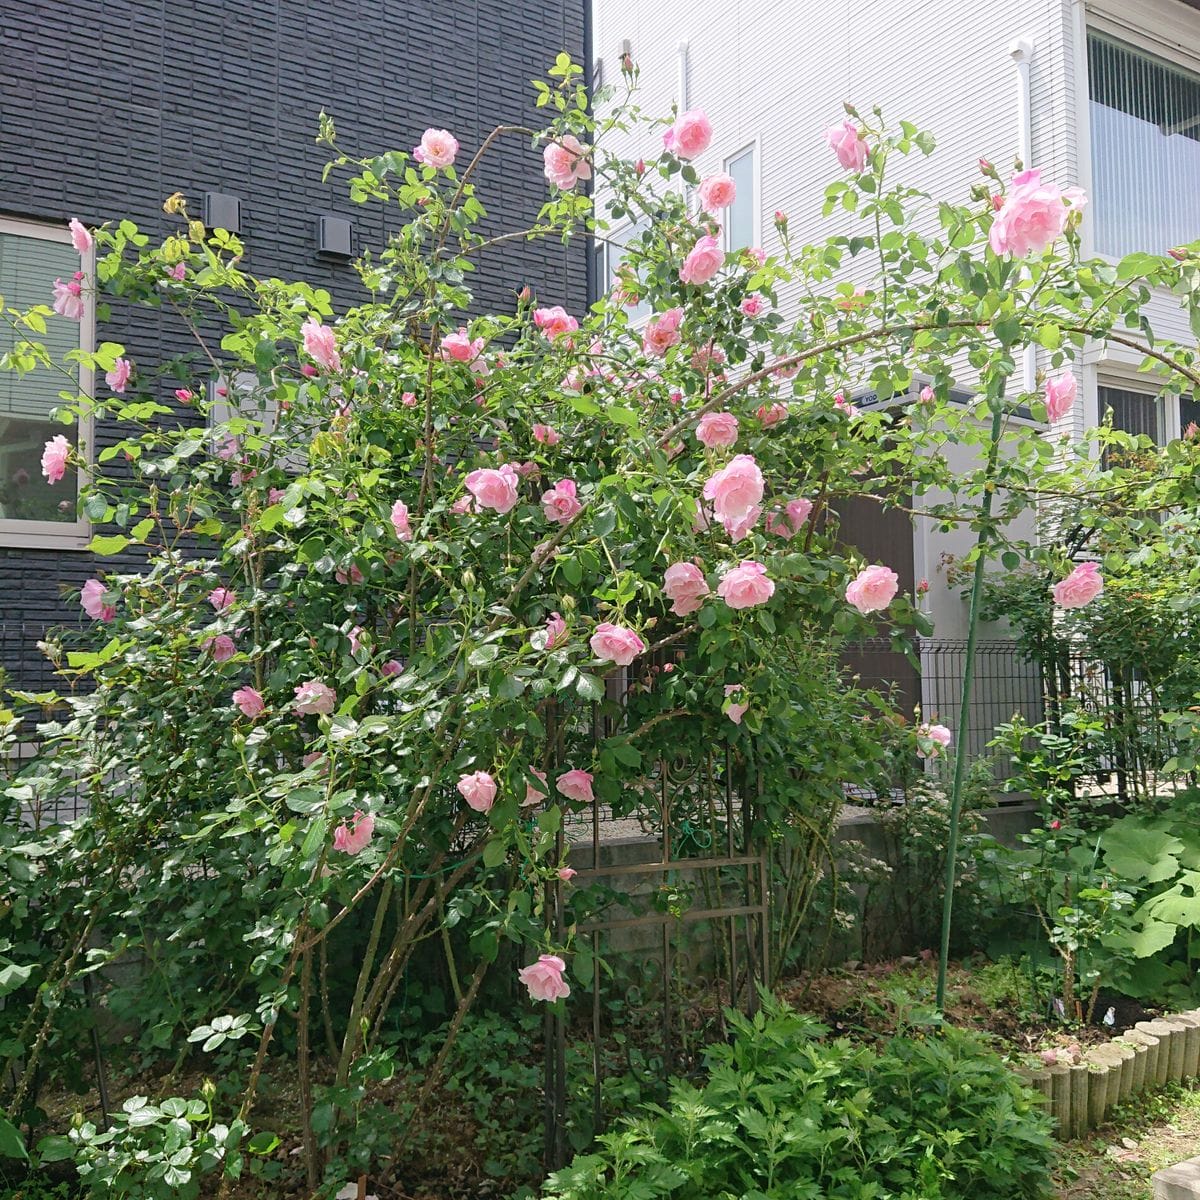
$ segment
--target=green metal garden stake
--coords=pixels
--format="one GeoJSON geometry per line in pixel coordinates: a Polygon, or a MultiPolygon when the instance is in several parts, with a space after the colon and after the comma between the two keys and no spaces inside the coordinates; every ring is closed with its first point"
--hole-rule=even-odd
{"type": "Polygon", "coordinates": [[[981,509],[968,618],[968,629],[958,727],[956,731],[955,764],[952,791],[945,875],[941,939],[936,995],[937,1010],[944,1011],[958,842],[967,751],[964,733],[968,727],[970,702],[974,678],[978,619],[991,517],[1002,427],[1005,379],[1001,379],[997,394],[990,399],[992,421],[985,475],[985,490],[981,509]]]}

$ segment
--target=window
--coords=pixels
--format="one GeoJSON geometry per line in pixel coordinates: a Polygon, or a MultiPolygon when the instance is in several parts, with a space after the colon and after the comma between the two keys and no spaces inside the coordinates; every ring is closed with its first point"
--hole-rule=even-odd
{"type": "Polygon", "coordinates": [[[1134,435],[1146,435],[1158,446],[1165,440],[1162,435],[1163,424],[1160,401],[1156,395],[1116,387],[1100,386],[1099,391],[1099,402],[1101,417],[1111,407],[1113,415],[1113,428],[1134,435]]]}
{"type": "MultiPolygon", "coordinates": [[[[13,370],[0,370],[0,546],[82,548],[88,536],[87,523],[76,516],[80,472],[72,468],[58,484],[50,485],[42,475],[41,458],[45,442],[60,433],[78,446],[79,428],[51,420],[49,411],[64,404],[58,393],[72,390],[72,384],[59,372],[40,367],[23,375],[13,370]]],[[[0,218],[0,293],[6,306],[23,310],[37,304],[52,305],[55,278],[69,280],[81,265],[67,229],[0,218]]],[[[0,316],[0,355],[11,351],[15,343],[26,339],[43,343],[57,364],[70,350],[93,349],[93,305],[85,290],[88,305],[80,323],[54,314],[47,319],[45,335],[32,331],[15,332],[6,317],[0,316]]],[[[92,372],[69,362],[63,365],[73,373],[81,391],[92,392],[92,372]]],[[[90,432],[85,424],[83,432],[85,446],[90,432]]]]}
{"type": "Polygon", "coordinates": [[[757,145],[752,145],[725,160],[725,172],[734,180],[736,197],[726,213],[725,226],[726,249],[731,251],[753,246],[758,244],[757,145]]]}
{"type": "MultiPolygon", "coordinates": [[[[594,248],[597,285],[605,295],[611,291],[616,281],[616,275],[625,257],[623,251],[626,246],[646,232],[650,228],[648,220],[642,219],[607,234],[607,240],[595,242],[594,248]]],[[[631,324],[638,325],[649,317],[652,307],[644,300],[639,300],[638,304],[626,310],[631,324]]]]}
{"type": "Polygon", "coordinates": [[[1194,200],[1200,189],[1200,76],[1102,34],[1091,32],[1088,37],[1088,56],[1095,240],[1097,251],[1117,258],[1135,251],[1158,253],[1200,237],[1200,213],[1194,200]]]}

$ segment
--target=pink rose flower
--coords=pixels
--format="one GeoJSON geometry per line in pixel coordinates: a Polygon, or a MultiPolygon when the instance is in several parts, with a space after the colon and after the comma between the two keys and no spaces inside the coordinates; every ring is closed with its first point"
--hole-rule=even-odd
{"type": "Polygon", "coordinates": [[[599,624],[589,640],[590,649],[599,660],[612,662],[621,666],[627,666],[646,649],[644,642],[633,630],[606,622],[599,624]]]}
{"type": "Polygon", "coordinates": [[[678,344],[681,340],[679,330],[684,315],[683,309],[678,307],[670,309],[648,321],[643,334],[643,349],[646,354],[660,357],[664,356],[669,348],[678,344]]]}
{"type": "Polygon", "coordinates": [[[227,661],[237,653],[236,644],[230,636],[225,634],[220,634],[204,640],[201,648],[209,653],[215,662],[220,663],[227,661]]]}
{"type": "Polygon", "coordinates": [[[132,364],[126,358],[120,357],[115,360],[113,369],[106,372],[105,376],[106,382],[111,390],[117,394],[123,394],[132,374],[132,364]]]}
{"type": "Polygon", "coordinates": [[[482,337],[471,339],[465,327],[461,327],[456,331],[445,335],[440,344],[440,354],[443,361],[464,363],[474,373],[478,375],[487,374],[487,367],[482,357],[486,341],[482,337]]]}
{"type": "Polygon", "coordinates": [[[557,445],[561,441],[561,437],[556,430],[549,426],[539,423],[535,423],[532,428],[533,438],[540,444],[551,446],[557,445]]]}
{"type": "Polygon", "coordinates": [[[69,228],[73,247],[81,256],[86,254],[93,248],[93,238],[87,228],[77,219],[73,218],[69,222],[69,228]]]}
{"type": "Polygon", "coordinates": [[[77,272],[74,278],[69,283],[63,283],[60,278],[56,278],[53,287],[54,294],[53,307],[54,312],[70,320],[81,321],[85,313],[85,301],[82,294],[82,272],[77,272]]]}
{"type": "Polygon", "coordinates": [[[493,805],[497,790],[497,786],[492,776],[486,771],[476,771],[461,776],[456,786],[470,808],[481,813],[487,813],[493,805]]]}
{"type": "MultiPolygon", "coordinates": [[[[547,793],[540,790],[527,781],[525,798],[521,803],[520,807],[533,807],[546,798],[547,793]]],[[[535,768],[530,768],[530,773],[540,781],[543,786],[548,782],[546,773],[535,768]]]]}
{"type": "Polygon", "coordinates": [[[699,186],[698,192],[700,207],[711,214],[732,204],[736,195],[736,186],[732,177],[725,173],[719,173],[703,180],[699,186]]]}
{"type": "Polygon", "coordinates": [[[207,598],[214,610],[221,612],[232,606],[236,599],[236,593],[232,590],[225,587],[218,587],[209,593],[207,598]]]}
{"type": "MultiPolygon", "coordinates": [[[[919,741],[923,739],[933,743],[928,756],[932,758],[938,757],[940,749],[947,749],[952,743],[952,733],[946,726],[939,724],[923,724],[917,727],[916,732],[919,741]]],[[[918,757],[925,757],[925,751],[918,745],[918,757]]]]}
{"type": "Polygon", "coordinates": [[[813,506],[811,501],[803,498],[798,498],[787,503],[782,513],[774,512],[768,515],[765,525],[767,532],[782,537],[790,539],[797,535],[809,517],[813,506]]]}
{"type": "Polygon", "coordinates": [[[417,403],[417,399],[416,394],[410,391],[402,392],[401,401],[402,406],[407,407],[415,407],[417,403]]]}
{"type": "Polygon", "coordinates": [[[335,571],[335,580],[339,583],[344,585],[348,583],[358,584],[363,582],[365,577],[357,564],[351,563],[348,571],[340,568],[335,571]]]}
{"type": "Polygon", "coordinates": [[[386,678],[391,678],[400,674],[403,669],[401,662],[395,659],[391,659],[384,662],[380,667],[381,675],[386,678]]]}
{"type": "Polygon", "coordinates": [[[107,601],[108,592],[104,584],[95,579],[90,579],[83,585],[81,593],[81,605],[86,614],[92,619],[110,623],[115,617],[115,605],[107,601]]]}
{"type": "Polygon", "coordinates": [[[533,315],[534,324],[549,338],[553,338],[565,333],[576,332],[579,328],[579,322],[561,306],[537,308],[533,315]]]}
{"type": "Polygon", "coordinates": [[[775,592],[775,584],[767,577],[765,565],[753,560],[743,560],[739,566],[723,574],[716,592],[732,610],[744,609],[766,603],[775,592]]]}
{"type": "Polygon", "coordinates": [[[679,616],[685,616],[701,608],[705,597],[710,593],[703,571],[693,563],[684,561],[671,564],[664,573],[663,594],[672,604],[672,612],[679,616]]]}
{"type": "Polygon", "coordinates": [[[579,181],[591,178],[592,168],[587,158],[588,148],[582,145],[574,135],[566,134],[558,141],[549,143],[543,150],[544,174],[548,181],[562,191],[572,190],[579,181]]]}
{"type": "Polygon", "coordinates": [[[248,685],[234,691],[232,695],[232,702],[246,718],[255,719],[265,711],[265,705],[262,695],[254,688],[248,685]]]}
{"type": "Polygon", "coordinates": [[[887,608],[898,591],[898,577],[895,571],[881,565],[872,565],[862,569],[853,581],[846,588],[845,599],[864,615],[887,608]]]}
{"type": "Polygon", "coordinates": [[[568,799],[580,802],[594,802],[593,786],[593,774],[580,769],[571,769],[559,776],[556,780],[556,786],[559,792],[568,799]]]}
{"type": "Polygon", "coordinates": [[[761,296],[755,294],[745,297],[740,303],[739,308],[743,315],[752,318],[759,316],[765,308],[765,302],[761,296]]]}
{"type": "Polygon", "coordinates": [[[691,365],[698,371],[705,372],[714,366],[718,366],[725,363],[726,357],[721,349],[710,344],[696,349],[691,357],[691,365]]]}
{"type": "Polygon", "coordinates": [[[1052,592],[1055,603],[1061,608],[1072,609],[1084,607],[1103,592],[1104,582],[1097,563],[1086,562],[1079,565],[1065,578],[1053,586],[1052,592]]]}
{"type": "Polygon", "coordinates": [[[566,965],[562,959],[554,955],[541,955],[537,962],[518,971],[518,978],[528,989],[531,1000],[553,1002],[570,995],[570,988],[563,976],[566,965]]]}
{"type": "Polygon", "coordinates": [[[695,109],[682,113],[664,136],[664,147],[682,159],[692,159],[707,149],[711,141],[713,132],[710,120],[702,110],[695,109]]]}
{"type": "Polygon", "coordinates": [[[340,356],[336,347],[336,341],[333,329],[309,318],[301,327],[305,352],[327,370],[336,371],[341,369],[340,356]]]}
{"type": "Polygon", "coordinates": [[[295,686],[293,707],[298,714],[327,715],[332,714],[336,701],[336,693],[322,681],[313,679],[295,686]]]}
{"type": "Polygon", "coordinates": [[[723,521],[727,517],[735,519],[743,517],[762,501],[764,486],[762,473],[753,457],[740,453],[707,481],[703,490],[703,498],[713,502],[713,511],[716,518],[723,521]]]}
{"type": "Polygon", "coordinates": [[[756,415],[762,424],[764,428],[769,428],[784,421],[789,415],[789,410],[786,404],[777,402],[768,406],[763,404],[756,411],[756,415]]]}
{"type": "Polygon", "coordinates": [[[569,882],[577,874],[576,870],[568,866],[562,866],[556,873],[558,878],[564,882],[569,882]]]}
{"type": "Polygon", "coordinates": [[[726,515],[721,518],[721,523],[730,540],[735,543],[743,539],[754,527],[762,514],[762,507],[756,504],[744,514],[737,517],[726,515]]]}
{"type": "Polygon", "coordinates": [[[859,410],[854,404],[847,400],[843,392],[839,391],[834,395],[833,402],[835,410],[842,412],[847,417],[852,419],[859,416],[859,410]]]}
{"type": "Polygon", "coordinates": [[[1048,419],[1053,422],[1059,421],[1073,410],[1077,393],[1077,381],[1072,372],[1068,371],[1056,379],[1047,378],[1045,385],[1045,400],[1048,419]]]}
{"type": "Polygon", "coordinates": [[[685,284],[702,285],[709,281],[724,264],[724,252],[716,237],[704,234],[695,244],[685,259],[679,271],[679,278],[685,284]]]}
{"type": "Polygon", "coordinates": [[[506,463],[497,469],[487,468],[475,470],[466,476],[465,486],[474,497],[481,508],[493,510],[501,515],[508,512],[519,502],[518,485],[519,477],[514,465],[506,463]]]}
{"type": "Polygon", "coordinates": [[[545,650],[550,651],[564,639],[567,631],[567,624],[559,612],[555,611],[546,621],[546,631],[545,650]]]}
{"type": "Polygon", "coordinates": [[[335,828],[332,849],[350,855],[355,855],[362,851],[370,842],[374,829],[374,817],[369,813],[365,813],[360,810],[355,810],[350,826],[344,821],[335,828]]]}
{"type": "Polygon", "coordinates": [[[549,490],[543,493],[541,500],[544,514],[548,520],[564,524],[572,520],[583,508],[577,498],[575,482],[568,480],[560,480],[549,490]]]}
{"type": "Polygon", "coordinates": [[[863,170],[867,163],[869,155],[869,147],[856,126],[850,120],[843,120],[840,124],[831,127],[825,131],[826,142],[835,153],[843,169],[857,172],[863,170]]]}
{"type": "Polygon", "coordinates": [[[459,143],[447,130],[429,128],[425,130],[418,145],[413,149],[413,157],[423,164],[436,168],[442,168],[451,166],[459,149],[459,143]]]}
{"type": "Polygon", "coordinates": [[[58,482],[64,477],[71,449],[68,439],[63,435],[57,435],[45,443],[41,461],[42,473],[51,485],[58,482]]]}
{"type": "Polygon", "coordinates": [[[744,715],[750,706],[748,702],[738,703],[731,700],[732,696],[742,692],[742,684],[727,684],[724,689],[724,693],[726,700],[724,706],[724,712],[735,725],[740,725],[744,715]]]}
{"type": "Polygon", "coordinates": [[[186,263],[181,261],[174,266],[168,273],[169,277],[176,282],[182,282],[186,276],[186,263]]]}
{"type": "Polygon", "coordinates": [[[412,534],[409,519],[409,511],[407,505],[401,500],[395,500],[391,510],[390,517],[396,537],[403,541],[412,541],[412,534]]]}
{"type": "Polygon", "coordinates": [[[932,404],[935,399],[935,393],[933,388],[927,384],[921,388],[919,395],[919,401],[923,404],[932,404]]]}
{"type": "Polygon", "coordinates": [[[989,244],[997,255],[1010,254],[1019,257],[1042,252],[1064,232],[1070,211],[1079,211],[1087,201],[1083,192],[1076,188],[1060,189],[1055,185],[1042,183],[1040,169],[1028,169],[1015,175],[994,219],[989,234],[989,244]]]}
{"type": "Polygon", "coordinates": [[[361,625],[355,625],[348,633],[348,637],[349,647],[351,655],[356,655],[362,646],[362,636],[365,631],[361,625]]]}
{"type": "Polygon", "coordinates": [[[724,411],[706,413],[697,424],[695,434],[697,440],[707,448],[729,447],[735,445],[738,435],[738,420],[734,414],[724,411]]]}

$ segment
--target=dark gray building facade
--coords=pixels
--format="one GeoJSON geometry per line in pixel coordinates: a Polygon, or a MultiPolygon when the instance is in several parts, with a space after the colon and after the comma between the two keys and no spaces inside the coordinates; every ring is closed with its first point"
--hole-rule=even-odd
{"type": "MultiPolygon", "coordinates": [[[[260,0],[84,0],[57,6],[34,0],[0,0],[0,292],[11,305],[50,303],[53,281],[79,266],[65,231],[71,216],[91,225],[127,216],[156,239],[178,220],[162,213],[163,198],[181,190],[197,210],[206,192],[236,198],[249,272],[303,279],[331,290],[338,312],[366,296],[349,261],[318,252],[318,221],[324,215],[351,221],[354,250],[381,244],[385,231],[382,208],[350,204],[342,178],[320,181],[327,150],[314,142],[320,110],[335,118],[340,139],[352,154],[412,148],[429,125],[453,131],[468,157],[497,123],[537,124],[529,80],[542,77],[561,49],[584,60],[586,0],[543,0],[532,6],[496,0],[260,0]]],[[[79,606],[64,599],[97,570],[63,489],[51,490],[40,475],[41,444],[57,430],[46,422],[62,382],[0,373],[0,660],[12,685],[35,687],[50,681],[35,643],[49,625],[78,622],[79,606]]],[[[483,308],[506,309],[526,283],[543,299],[581,312],[586,302],[585,249],[516,240],[496,250],[476,284],[483,308]]],[[[505,139],[480,169],[477,184],[495,231],[531,224],[546,195],[539,154],[521,137],[505,139]]],[[[121,342],[140,363],[168,358],[187,348],[188,333],[170,314],[113,310],[96,328],[96,339],[121,342]]],[[[46,340],[61,351],[76,334],[68,321],[55,320],[46,340]]],[[[120,435],[99,425],[92,440],[96,453],[120,435]]],[[[0,322],[0,351],[12,346],[13,332],[0,322]]]]}

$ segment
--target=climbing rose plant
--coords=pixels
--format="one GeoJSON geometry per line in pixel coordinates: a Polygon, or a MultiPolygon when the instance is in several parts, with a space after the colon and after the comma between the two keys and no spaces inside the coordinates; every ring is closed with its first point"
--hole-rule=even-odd
{"type": "MultiPolygon", "coordinates": [[[[929,135],[853,111],[831,131],[827,209],[860,215],[861,229],[802,248],[777,213],[780,252],[724,251],[719,219],[736,191],[726,175],[701,180],[691,163],[714,135],[702,111],[646,123],[627,93],[597,122],[566,56],[536,88],[548,126],[499,128],[473,151],[446,130],[426,130],[414,151],[351,158],[325,116],[318,136],[357,202],[384,204],[400,231],[358,262],[365,301],[338,313],[319,287],[249,274],[238,238],[202,227],[179,194],[164,205],[179,227],[156,246],[129,221],[72,231],[95,276],[46,282],[51,306],[2,313],[21,337],[3,364],[16,370],[55,369],[36,334],[48,318],[80,319],[83,290],[157,308],[194,334],[201,353],[166,365],[113,342],[73,357],[104,375],[105,387],[64,400],[64,424],[91,418],[119,429],[80,488],[98,555],[123,557],[85,584],[79,601],[93,625],[82,639],[47,644],[70,697],[42,727],[42,751],[8,790],[9,803],[42,814],[67,795],[87,798],[86,818],[6,837],[2,850],[22,893],[0,919],[26,945],[39,911],[41,953],[29,952],[30,1015],[2,1052],[21,1067],[5,1097],[10,1118],[21,1115],[63,998],[79,974],[141,951],[147,997],[169,984],[147,1037],[160,1049],[238,1006],[248,1086],[214,1161],[233,1179],[263,1067],[284,1020],[298,1067],[307,1171],[372,1154],[349,1137],[356,1105],[388,1056],[379,1039],[407,970],[432,932],[453,924],[469,936],[447,950],[459,1021],[497,960],[537,1003],[559,1004],[592,978],[591,950],[573,937],[563,817],[603,803],[620,815],[654,792],[659,761],[720,751],[736,787],[756,797],[762,837],[820,837],[877,741],[835,663],[844,638],[931,632],[928,620],[888,566],[866,562],[838,540],[839,506],[851,495],[984,529],[995,554],[1035,488],[1068,490],[1079,483],[1017,409],[1055,417],[1073,388],[1068,366],[1087,338],[1137,340],[1149,284],[1196,294],[1195,260],[1142,255],[1117,267],[1079,261],[1076,228],[1084,197],[1024,169],[1006,184],[990,166],[969,205],[936,204],[936,232],[919,219],[932,202],[887,175],[895,158],[934,151],[929,135]],[[582,312],[520,286],[508,311],[479,313],[469,283],[502,237],[555,236],[575,245],[631,218],[640,223],[605,297],[582,312]],[[533,229],[486,236],[474,181],[481,158],[503,137],[524,137],[541,150],[548,197],[533,229]],[[611,155],[605,142],[641,123],[665,131],[657,158],[632,164],[611,155]],[[1024,344],[1040,344],[1054,376],[1022,394],[1015,367],[1024,344]],[[333,1082],[314,1082],[310,1032],[324,1027],[333,1082]],[[951,470],[945,449],[975,447],[977,467],[951,470]],[[777,302],[785,283],[805,297],[786,317],[777,302]],[[319,1147],[312,1118],[319,1099],[331,1114],[319,1147]],[[951,400],[951,385],[976,389],[969,404],[951,400]],[[1004,455],[986,422],[1004,418],[1004,455]]],[[[1081,604],[1100,590],[1100,573],[1057,562],[1062,604],[1081,604]]],[[[77,444],[61,435],[47,445],[42,465],[51,484],[84,466],[77,444]]],[[[912,747],[931,758],[950,745],[949,714],[924,714],[912,747]]],[[[1190,353],[1154,343],[1168,389],[1196,385],[1190,353]]]]}

